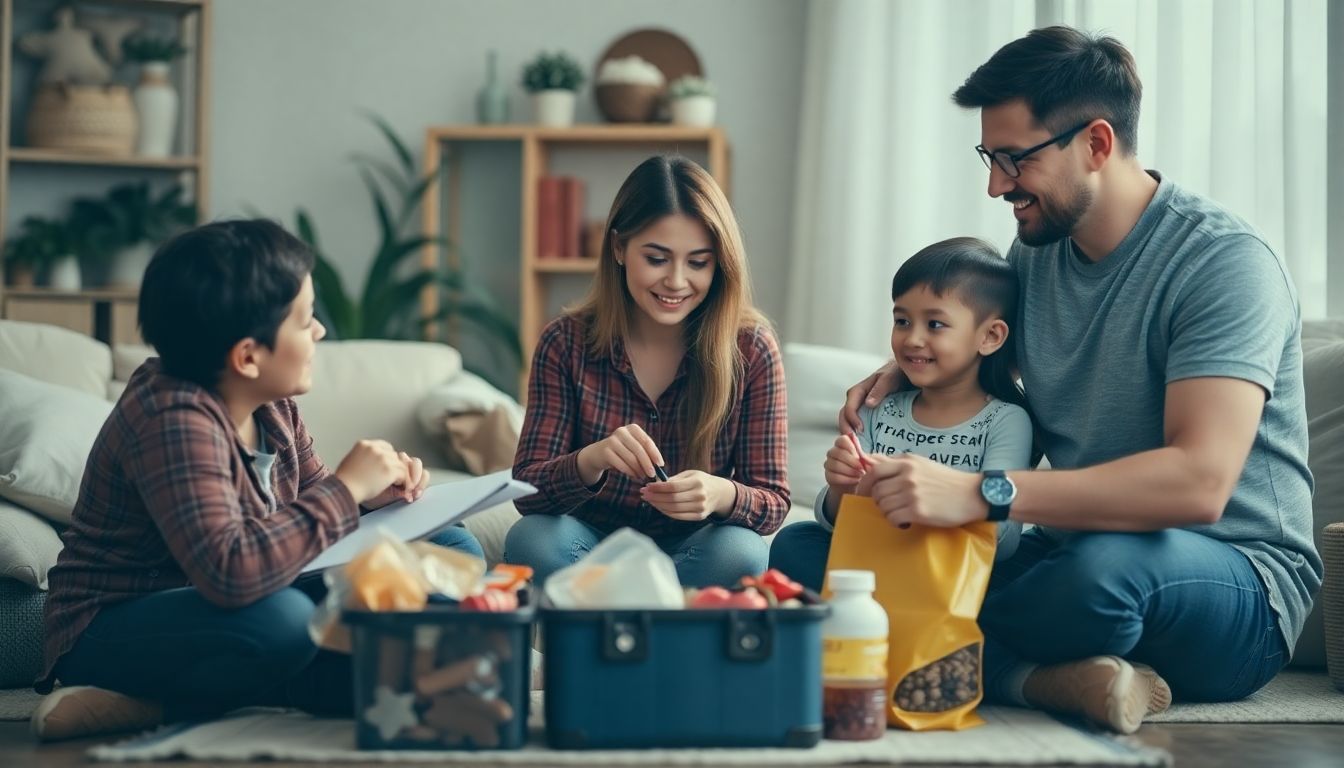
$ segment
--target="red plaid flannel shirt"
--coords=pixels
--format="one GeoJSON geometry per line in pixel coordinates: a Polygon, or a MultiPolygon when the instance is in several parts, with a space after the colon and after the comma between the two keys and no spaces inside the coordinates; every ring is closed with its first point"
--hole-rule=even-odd
{"type": "MultiPolygon", "coordinates": [[[[670,475],[686,469],[687,447],[673,421],[688,388],[685,362],[656,404],[651,402],[638,383],[623,345],[618,342],[610,354],[591,354],[586,347],[583,322],[571,316],[561,316],[543,330],[531,367],[526,415],[514,464],[514,476],[536,486],[539,493],[515,501],[520,514],[570,514],[606,532],[628,525],[650,536],[688,535],[714,519],[697,522],[676,521],[641,501],[640,484],[617,472],[607,472],[594,489],[584,485],[577,468],[577,451],[627,424],[638,424],[657,443],[670,475]]],[[[737,487],[736,503],[727,519],[718,522],[746,527],[766,536],[780,528],[790,507],[790,495],[787,477],[787,431],[784,374],[778,343],[768,328],[753,328],[739,333],[739,345],[744,361],[743,376],[736,384],[738,397],[712,450],[710,474],[731,479],[737,487]]]]}
{"type": "Polygon", "coordinates": [[[271,480],[272,502],[250,467],[254,454],[241,441],[222,401],[201,386],[160,373],[157,359],[151,359],[135,372],[92,447],[58,564],[49,572],[49,593],[45,608],[45,665],[37,688],[48,690],[56,661],[71,649],[102,607],[168,589],[193,586],[209,601],[223,607],[242,607],[288,586],[307,562],[358,525],[359,509],[345,485],[325,468],[291,398],[265,405],[256,412],[269,451],[276,454],[271,480]]]}

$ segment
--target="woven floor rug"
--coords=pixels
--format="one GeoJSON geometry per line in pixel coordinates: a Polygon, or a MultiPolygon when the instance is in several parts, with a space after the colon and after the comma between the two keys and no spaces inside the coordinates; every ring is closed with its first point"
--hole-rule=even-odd
{"type": "Polygon", "coordinates": [[[840,764],[917,765],[921,764],[1162,766],[1170,763],[1169,754],[1131,741],[1084,731],[1033,711],[989,707],[980,709],[988,724],[961,732],[914,733],[892,730],[881,740],[860,743],[827,741],[812,749],[664,749],[592,751],[551,751],[543,748],[541,731],[534,727],[531,744],[521,750],[492,752],[362,751],[355,749],[353,724],[347,720],[319,720],[291,711],[244,710],[218,721],[192,726],[175,726],[118,744],[93,748],[88,755],[101,761],[135,761],[185,759],[204,761],[245,761],[262,759],[322,763],[361,762],[431,762],[482,765],[831,765],[840,764]]]}
{"type": "Polygon", "coordinates": [[[1284,671],[1263,688],[1242,701],[1211,704],[1175,704],[1166,712],[1146,718],[1145,722],[1158,723],[1344,723],[1344,693],[1335,689],[1325,672],[1284,671]]]}

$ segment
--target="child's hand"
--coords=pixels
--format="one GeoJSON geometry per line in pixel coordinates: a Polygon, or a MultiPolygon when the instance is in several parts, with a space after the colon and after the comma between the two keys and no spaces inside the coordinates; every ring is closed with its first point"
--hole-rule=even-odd
{"type": "Polygon", "coordinates": [[[700,521],[717,512],[730,511],[736,499],[736,486],[729,480],[697,470],[687,470],[670,477],[667,481],[653,482],[641,487],[640,493],[643,500],[670,518],[686,521],[700,521]]]}
{"type": "Polygon", "coordinates": [[[832,447],[828,450],[823,467],[825,480],[828,486],[840,493],[853,493],[857,484],[865,473],[864,465],[859,453],[850,437],[846,434],[839,435],[832,447]]]}
{"type": "Polygon", "coordinates": [[[363,505],[369,509],[377,509],[396,501],[414,502],[422,497],[429,482],[430,473],[424,469],[422,461],[418,458],[412,457],[405,452],[398,452],[397,456],[405,468],[406,476],[405,480],[390,484],[376,496],[363,505]]]}
{"type": "Polygon", "coordinates": [[[407,483],[408,472],[406,464],[401,457],[388,442],[380,440],[359,440],[340,463],[334,474],[347,486],[356,502],[361,504],[380,495],[381,491],[391,485],[407,483]]]}

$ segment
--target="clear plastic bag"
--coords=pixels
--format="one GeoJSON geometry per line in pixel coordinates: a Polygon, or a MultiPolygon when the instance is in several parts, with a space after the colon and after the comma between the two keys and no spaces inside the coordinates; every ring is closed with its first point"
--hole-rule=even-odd
{"type": "Polygon", "coordinates": [[[682,608],[686,600],[671,558],[648,537],[630,528],[622,528],[611,534],[580,561],[556,572],[544,584],[545,593],[555,607],[564,609],[613,608],[682,608]]]}

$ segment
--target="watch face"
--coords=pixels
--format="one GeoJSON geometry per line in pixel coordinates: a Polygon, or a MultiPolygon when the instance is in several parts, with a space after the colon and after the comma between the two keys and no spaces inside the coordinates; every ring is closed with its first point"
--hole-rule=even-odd
{"type": "Polygon", "coordinates": [[[994,506],[1001,506],[1009,504],[1013,501],[1016,490],[1012,482],[1005,477],[987,477],[982,482],[982,493],[987,502],[994,506]]]}

